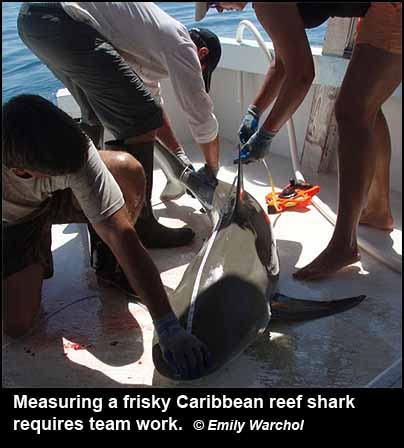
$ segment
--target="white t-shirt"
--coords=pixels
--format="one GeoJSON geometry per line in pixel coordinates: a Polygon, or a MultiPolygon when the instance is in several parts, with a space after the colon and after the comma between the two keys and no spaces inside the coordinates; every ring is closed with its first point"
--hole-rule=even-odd
{"type": "Polygon", "coordinates": [[[42,204],[58,190],[71,189],[84,213],[91,223],[97,224],[109,217],[124,206],[124,199],[121,191],[116,181],[102,160],[95,146],[91,143],[88,154],[88,160],[81,170],[76,173],[66,175],[24,179],[16,175],[3,165],[2,170],[2,220],[10,223],[14,223],[40,208],[42,204]]]}
{"type": "Polygon", "coordinates": [[[193,137],[197,143],[208,143],[214,140],[218,133],[218,123],[213,111],[213,102],[206,92],[196,48],[185,26],[167,14],[152,2],[61,2],[65,12],[75,20],[87,23],[105,37],[116,49],[133,69],[139,75],[150,92],[161,101],[159,80],[170,78],[177,99],[187,118],[193,137]]]}

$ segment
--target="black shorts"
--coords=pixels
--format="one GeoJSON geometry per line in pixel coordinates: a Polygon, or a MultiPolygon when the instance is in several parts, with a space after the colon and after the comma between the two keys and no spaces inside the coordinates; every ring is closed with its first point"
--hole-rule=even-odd
{"type": "Polygon", "coordinates": [[[297,5],[299,12],[304,24],[305,29],[315,28],[326,22],[331,17],[347,18],[360,17],[364,17],[371,3],[369,2],[349,2],[345,3],[341,2],[337,3],[325,2],[316,2],[312,3],[308,2],[298,2],[297,5]]]}
{"type": "Polygon", "coordinates": [[[138,136],[162,127],[162,110],[140,78],[107,40],[89,25],[72,19],[63,9],[59,3],[52,4],[24,3],[20,10],[17,24],[20,37],[25,44],[53,73],[68,89],[80,106],[83,122],[93,126],[101,125],[110,131],[117,140],[138,136]]]}
{"type": "Polygon", "coordinates": [[[54,192],[52,197],[45,202],[42,207],[16,223],[11,224],[2,222],[3,245],[2,254],[2,277],[6,278],[11,275],[21,271],[31,265],[40,263],[44,269],[44,278],[51,278],[53,275],[53,259],[51,249],[51,228],[52,224],[76,223],[84,223],[88,222],[82,210],[75,205],[73,193],[70,189],[54,192]]]}

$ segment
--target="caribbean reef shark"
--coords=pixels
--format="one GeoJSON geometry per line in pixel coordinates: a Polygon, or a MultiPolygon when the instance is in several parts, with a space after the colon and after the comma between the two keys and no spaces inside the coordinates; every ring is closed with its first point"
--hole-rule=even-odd
{"type": "MultiPolygon", "coordinates": [[[[329,301],[316,301],[292,299],[277,293],[280,266],[277,248],[268,216],[254,197],[244,190],[242,166],[239,161],[237,174],[232,185],[219,181],[216,187],[211,187],[210,201],[206,197],[206,185],[201,190],[194,181],[189,182],[189,171],[177,157],[157,142],[155,156],[173,190],[184,190],[184,185],[199,200],[212,221],[212,232],[186,270],[180,283],[168,300],[184,328],[205,343],[211,353],[212,363],[210,368],[202,372],[200,377],[213,373],[241,354],[267,327],[271,320],[295,321],[317,318],[345,311],[360,303],[366,296],[361,296],[329,301]]],[[[156,336],[153,348],[153,359],[156,369],[167,378],[185,380],[189,379],[175,376],[162,356],[156,336]]]]}

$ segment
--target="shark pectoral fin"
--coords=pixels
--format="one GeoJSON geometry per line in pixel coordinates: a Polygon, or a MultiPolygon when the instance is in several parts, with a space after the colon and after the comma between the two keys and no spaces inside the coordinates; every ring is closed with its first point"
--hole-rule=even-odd
{"type": "Polygon", "coordinates": [[[288,297],[281,294],[276,294],[271,300],[271,320],[294,321],[307,320],[319,318],[343,312],[361,303],[366,297],[364,294],[356,297],[325,301],[305,300],[297,299],[288,297]]]}

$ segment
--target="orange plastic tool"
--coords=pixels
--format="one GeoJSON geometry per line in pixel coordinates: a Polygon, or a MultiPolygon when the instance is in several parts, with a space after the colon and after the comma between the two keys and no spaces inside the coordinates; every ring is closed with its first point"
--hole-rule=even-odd
{"type": "Polygon", "coordinates": [[[305,182],[297,181],[294,179],[290,179],[289,183],[280,193],[275,193],[275,201],[272,193],[269,193],[266,197],[266,202],[268,206],[268,214],[274,214],[279,213],[289,208],[300,207],[304,207],[310,204],[312,200],[312,197],[320,191],[320,186],[310,184],[305,182]]]}

